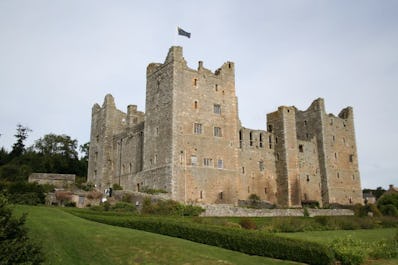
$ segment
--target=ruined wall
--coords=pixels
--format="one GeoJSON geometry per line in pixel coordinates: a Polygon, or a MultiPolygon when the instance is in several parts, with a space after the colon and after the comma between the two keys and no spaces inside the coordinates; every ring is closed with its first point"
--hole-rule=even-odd
{"type": "Polygon", "coordinates": [[[275,203],[276,201],[277,188],[276,183],[276,176],[275,159],[273,141],[273,134],[262,130],[253,130],[242,127],[239,131],[239,137],[240,157],[239,155],[240,166],[238,192],[239,190],[239,198],[246,201],[251,194],[255,194],[265,201],[275,203]]]}

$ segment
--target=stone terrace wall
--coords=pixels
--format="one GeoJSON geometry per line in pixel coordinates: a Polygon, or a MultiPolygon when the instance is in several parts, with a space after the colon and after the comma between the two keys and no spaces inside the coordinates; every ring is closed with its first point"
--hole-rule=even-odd
{"type": "MultiPolygon", "coordinates": [[[[229,217],[266,217],[289,216],[304,216],[304,209],[257,209],[243,208],[230,205],[201,205],[206,211],[200,216],[206,216],[229,217]]],[[[310,217],[317,216],[350,216],[354,215],[353,211],[346,209],[308,209],[310,217]]]]}

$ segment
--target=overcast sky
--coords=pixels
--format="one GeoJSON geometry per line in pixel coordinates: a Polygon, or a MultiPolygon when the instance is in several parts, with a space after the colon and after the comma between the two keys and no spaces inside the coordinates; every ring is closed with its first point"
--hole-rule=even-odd
{"type": "Polygon", "coordinates": [[[324,98],[327,112],[337,115],[345,106],[353,106],[354,112],[362,187],[373,188],[380,186],[387,188],[389,183],[398,186],[398,123],[396,107],[398,103],[398,1],[324,1],[320,0],[264,1],[131,1],[71,0],[0,0],[0,145],[11,151],[16,125],[20,123],[34,130],[28,139],[28,146],[47,133],[66,134],[82,143],[89,141],[92,104],[102,104],[105,95],[110,92],[114,97],[118,108],[126,112],[127,104],[137,104],[140,111],[145,109],[146,66],[152,62],[163,62],[171,45],[182,45],[189,66],[196,69],[198,60],[203,60],[205,67],[214,71],[226,61],[235,61],[236,87],[241,122],[244,126],[253,129],[266,129],[266,113],[275,111],[279,105],[295,106],[301,110],[307,109],[313,100],[319,97],[324,98]],[[177,25],[192,33],[191,39],[176,35],[177,25]]]}

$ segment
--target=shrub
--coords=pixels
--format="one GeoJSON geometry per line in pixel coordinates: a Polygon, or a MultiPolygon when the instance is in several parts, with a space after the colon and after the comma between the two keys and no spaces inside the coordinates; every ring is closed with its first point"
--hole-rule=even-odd
{"type": "Polygon", "coordinates": [[[153,189],[146,187],[142,187],[140,190],[140,192],[151,194],[167,193],[168,192],[162,189],[153,189]]]}
{"type": "Polygon", "coordinates": [[[31,205],[44,204],[45,200],[44,187],[36,183],[20,182],[14,182],[12,183],[7,183],[2,187],[5,191],[9,202],[17,204],[26,204],[31,205]]]}
{"type": "Polygon", "coordinates": [[[239,223],[240,226],[245,229],[253,230],[257,229],[257,225],[256,224],[252,219],[248,218],[242,218],[239,223]]]}
{"type": "Polygon", "coordinates": [[[66,207],[76,207],[76,202],[67,202],[63,205],[66,207]]]}
{"type": "Polygon", "coordinates": [[[124,193],[122,196],[121,201],[123,202],[130,203],[132,200],[132,195],[128,193],[124,193]]]}
{"type": "Polygon", "coordinates": [[[118,185],[120,184],[115,183],[112,185],[112,189],[115,190],[123,190],[122,186],[118,185]]]}
{"type": "Polygon", "coordinates": [[[380,211],[381,211],[383,215],[388,216],[398,216],[398,211],[396,207],[394,207],[396,206],[392,204],[388,204],[386,205],[381,205],[380,207],[380,211]]]}
{"type": "Polygon", "coordinates": [[[184,205],[172,200],[165,200],[167,201],[160,200],[156,202],[152,202],[150,198],[145,198],[143,202],[141,212],[142,214],[163,215],[186,216],[197,216],[205,210],[198,206],[188,205],[184,205]]]}
{"type": "Polygon", "coordinates": [[[38,244],[32,242],[27,236],[27,232],[24,226],[26,215],[23,215],[20,219],[12,217],[12,210],[9,208],[7,200],[3,195],[0,195],[0,264],[8,265],[9,264],[29,264],[34,265],[43,263],[44,257],[38,244]]]}
{"type": "Polygon", "coordinates": [[[359,240],[355,240],[350,236],[346,237],[341,239],[337,239],[331,242],[331,248],[335,251],[337,260],[341,261],[342,265],[361,265],[366,258],[366,249],[363,243],[359,240]]]}
{"type": "Polygon", "coordinates": [[[122,202],[117,202],[113,207],[112,205],[112,210],[120,212],[135,212],[137,211],[136,206],[130,203],[122,202]]]}

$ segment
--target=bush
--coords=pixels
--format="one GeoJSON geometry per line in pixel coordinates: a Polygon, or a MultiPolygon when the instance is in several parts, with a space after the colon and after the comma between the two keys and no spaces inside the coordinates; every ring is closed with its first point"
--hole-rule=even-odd
{"type": "Polygon", "coordinates": [[[331,248],[336,252],[336,258],[340,261],[342,265],[361,265],[366,258],[366,249],[362,241],[358,240],[354,240],[351,236],[347,236],[347,237],[340,239],[333,240],[331,244],[331,248]]]}
{"type": "Polygon", "coordinates": [[[239,224],[242,228],[250,230],[254,230],[257,229],[257,225],[256,224],[252,219],[246,218],[242,218],[239,223],[239,224]]]}
{"type": "Polygon", "coordinates": [[[115,190],[123,190],[122,186],[118,185],[120,184],[115,183],[112,185],[112,189],[115,190]]]}
{"type": "Polygon", "coordinates": [[[74,202],[69,202],[71,201],[67,202],[63,205],[66,207],[76,207],[76,203],[74,202]]]}
{"type": "Polygon", "coordinates": [[[130,203],[122,202],[117,202],[113,207],[112,205],[112,210],[120,212],[135,212],[137,211],[136,206],[130,203]]]}
{"type": "Polygon", "coordinates": [[[172,200],[165,200],[167,201],[160,200],[156,202],[152,202],[150,198],[145,198],[142,206],[141,213],[144,214],[154,215],[189,216],[197,216],[205,210],[198,206],[188,205],[184,205],[172,200]]]}
{"type": "Polygon", "coordinates": [[[3,195],[0,195],[0,264],[4,265],[13,264],[29,264],[34,265],[43,263],[44,257],[39,246],[31,241],[27,236],[27,232],[24,226],[26,215],[24,215],[19,219],[12,217],[12,210],[9,208],[7,200],[3,195]]]}
{"type": "Polygon", "coordinates": [[[40,204],[44,204],[45,200],[44,187],[36,183],[20,182],[15,182],[11,183],[3,183],[2,188],[5,193],[7,198],[11,203],[20,204],[35,205],[40,204]]]}
{"type": "Polygon", "coordinates": [[[398,216],[398,211],[396,207],[394,207],[396,206],[392,204],[388,204],[386,205],[381,205],[380,208],[381,213],[386,216],[398,216]]]}

